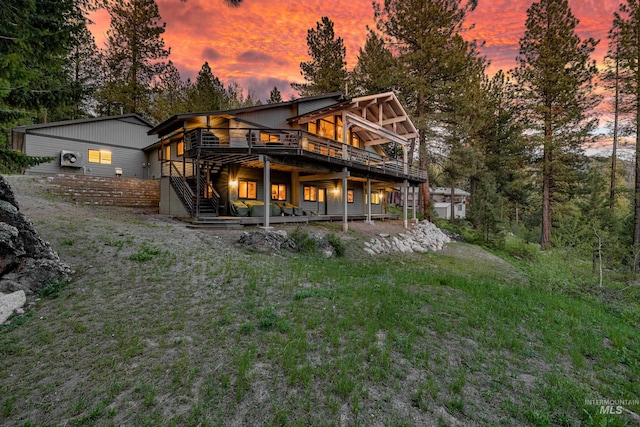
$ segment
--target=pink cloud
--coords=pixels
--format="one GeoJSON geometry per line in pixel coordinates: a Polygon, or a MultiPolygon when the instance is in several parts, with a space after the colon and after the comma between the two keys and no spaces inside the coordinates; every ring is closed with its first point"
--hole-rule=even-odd
{"type": "MultiPolygon", "coordinates": [[[[371,0],[307,0],[303,1],[275,0],[271,1],[245,0],[240,8],[229,8],[220,0],[157,0],[162,20],[167,23],[164,39],[167,46],[171,46],[171,59],[185,76],[195,76],[204,62],[208,61],[214,73],[225,83],[237,80],[247,91],[262,92],[258,95],[265,100],[273,82],[284,93],[283,82],[301,81],[299,63],[308,60],[306,41],[307,30],[315,26],[322,16],[328,16],[334,23],[336,35],[343,38],[347,51],[347,68],[352,69],[356,63],[359,48],[364,45],[367,25],[374,26],[371,0]]],[[[531,4],[531,0],[481,0],[477,9],[468,18],[468,25],[476,24],[465,36],[485,41],[482,51],[491,61],[490,73],[515,66],[519,38],[523,35],[527,9],[531,4]]],[[[572,10],[581,23],[578,29],[581,36],[602,39],[595,56],[599,60],[606,51],[606,36],[619,0],[569,0],[572,10]]],[[[109,15],[101,11],[91,15],[95,23],[91,28],[100,47],[109,24],[109,15]]]]}

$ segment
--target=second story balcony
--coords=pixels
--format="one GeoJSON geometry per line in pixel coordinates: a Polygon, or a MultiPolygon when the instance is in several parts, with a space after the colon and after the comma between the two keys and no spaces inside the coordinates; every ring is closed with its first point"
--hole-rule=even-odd
{"type": "Polygon", "coordinates": [[[200,127],[186,131],[184,138],[184,157],[216,160],[216,157],[251,155],[266,155],[279,158],[284,161],[310,160],[322,163],[342,165],[357,169],[414,181],[422,182],[427,179],[427,172],[400,159],[393,159],[372,149],[368,150],[326,138],[304,130],[287,129],[226,128],[200,127]]]}

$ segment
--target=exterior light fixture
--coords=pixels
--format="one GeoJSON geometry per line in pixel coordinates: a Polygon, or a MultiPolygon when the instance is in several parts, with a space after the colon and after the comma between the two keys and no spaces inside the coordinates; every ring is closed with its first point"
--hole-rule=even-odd
{"type": "Polygon", "coordinates": [[[229,182],[229,185],[234,188],[238,186],[238,181],[234,179],[229,182]]]}

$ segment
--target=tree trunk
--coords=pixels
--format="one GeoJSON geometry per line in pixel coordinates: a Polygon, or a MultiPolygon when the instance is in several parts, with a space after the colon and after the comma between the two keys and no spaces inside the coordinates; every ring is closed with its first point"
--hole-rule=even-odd
{"type": "Polygon", "coordinates": [[[614,78],[615,82],[614,107],[614,117],[613,140],[612,152],[611,167],[610,190],[610,198],[609,203],[611,212],[613,215],[615,204],[615,183],[616,179],[617,157],[618,130],[619,112],[619,61],[617,51],[616,52],[615,74],[614,78]]]}
{"type": "MultiPolygon", "coordinates": [[[[636,127],[635,167],[635,185],[634,189],[635,197],[634,222],[633,247],[634,254],[638,253],[638,249],[640,248],[640,101],[640,49],[636,48],[638,62],[636,62],[635,79],[636,86],[635,101],[636,107],[635,111],[636,127]]],[[[634,270],[637,271],[637,257],[634,256],[634,270]]]]}
{"type": "MultiPolygon", "coordinates": [[[[423,212],[426,220],[431,221],[430,210],[430,202],[429,179],[427,172],[426,182],[420,185],[420,199],[421,205],[420,207],[423,212]]],[[[419,165],[420,169],[426,172],[428,165],[428,154],[426,144],[426,136],[424,131],[420,132],[419,157],[419,165]]]]}
{"type": "Polygon", "coordinates": [[[550,114],[550,107],[549,109],[549,117],[545,122],[545,132],[543,160],[543,187],[541,237],[541,250],[544,251],[549,248],[551,231],[551,189],[552,159],[552,134],[550,114]]]}

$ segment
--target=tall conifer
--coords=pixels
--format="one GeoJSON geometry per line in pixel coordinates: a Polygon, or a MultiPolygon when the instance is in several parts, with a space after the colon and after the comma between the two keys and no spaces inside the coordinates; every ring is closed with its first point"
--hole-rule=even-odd
{"type": "Polygon", "coordinates": [[[541,0],[533,3],[527,11],[526,30],[521,40],[517,68],[512,72],[517,84],[519,105],[525,125],[540,149],[542,156],[540,160],[542,181],[542,218],[541,247],[543,251],[549,247],[551,238],[553,203],[567,185],[567,180],[574,171],[571,163],[579,158],[582,146],[596,122],[587,116],[597,103],[597,99],[593,94],[593,80],[597,72],[595,62],[590,57],[597,43],[593,38],[581,40],[575,31],[579,22],[570,9],[567,0],[541,0]]]}

